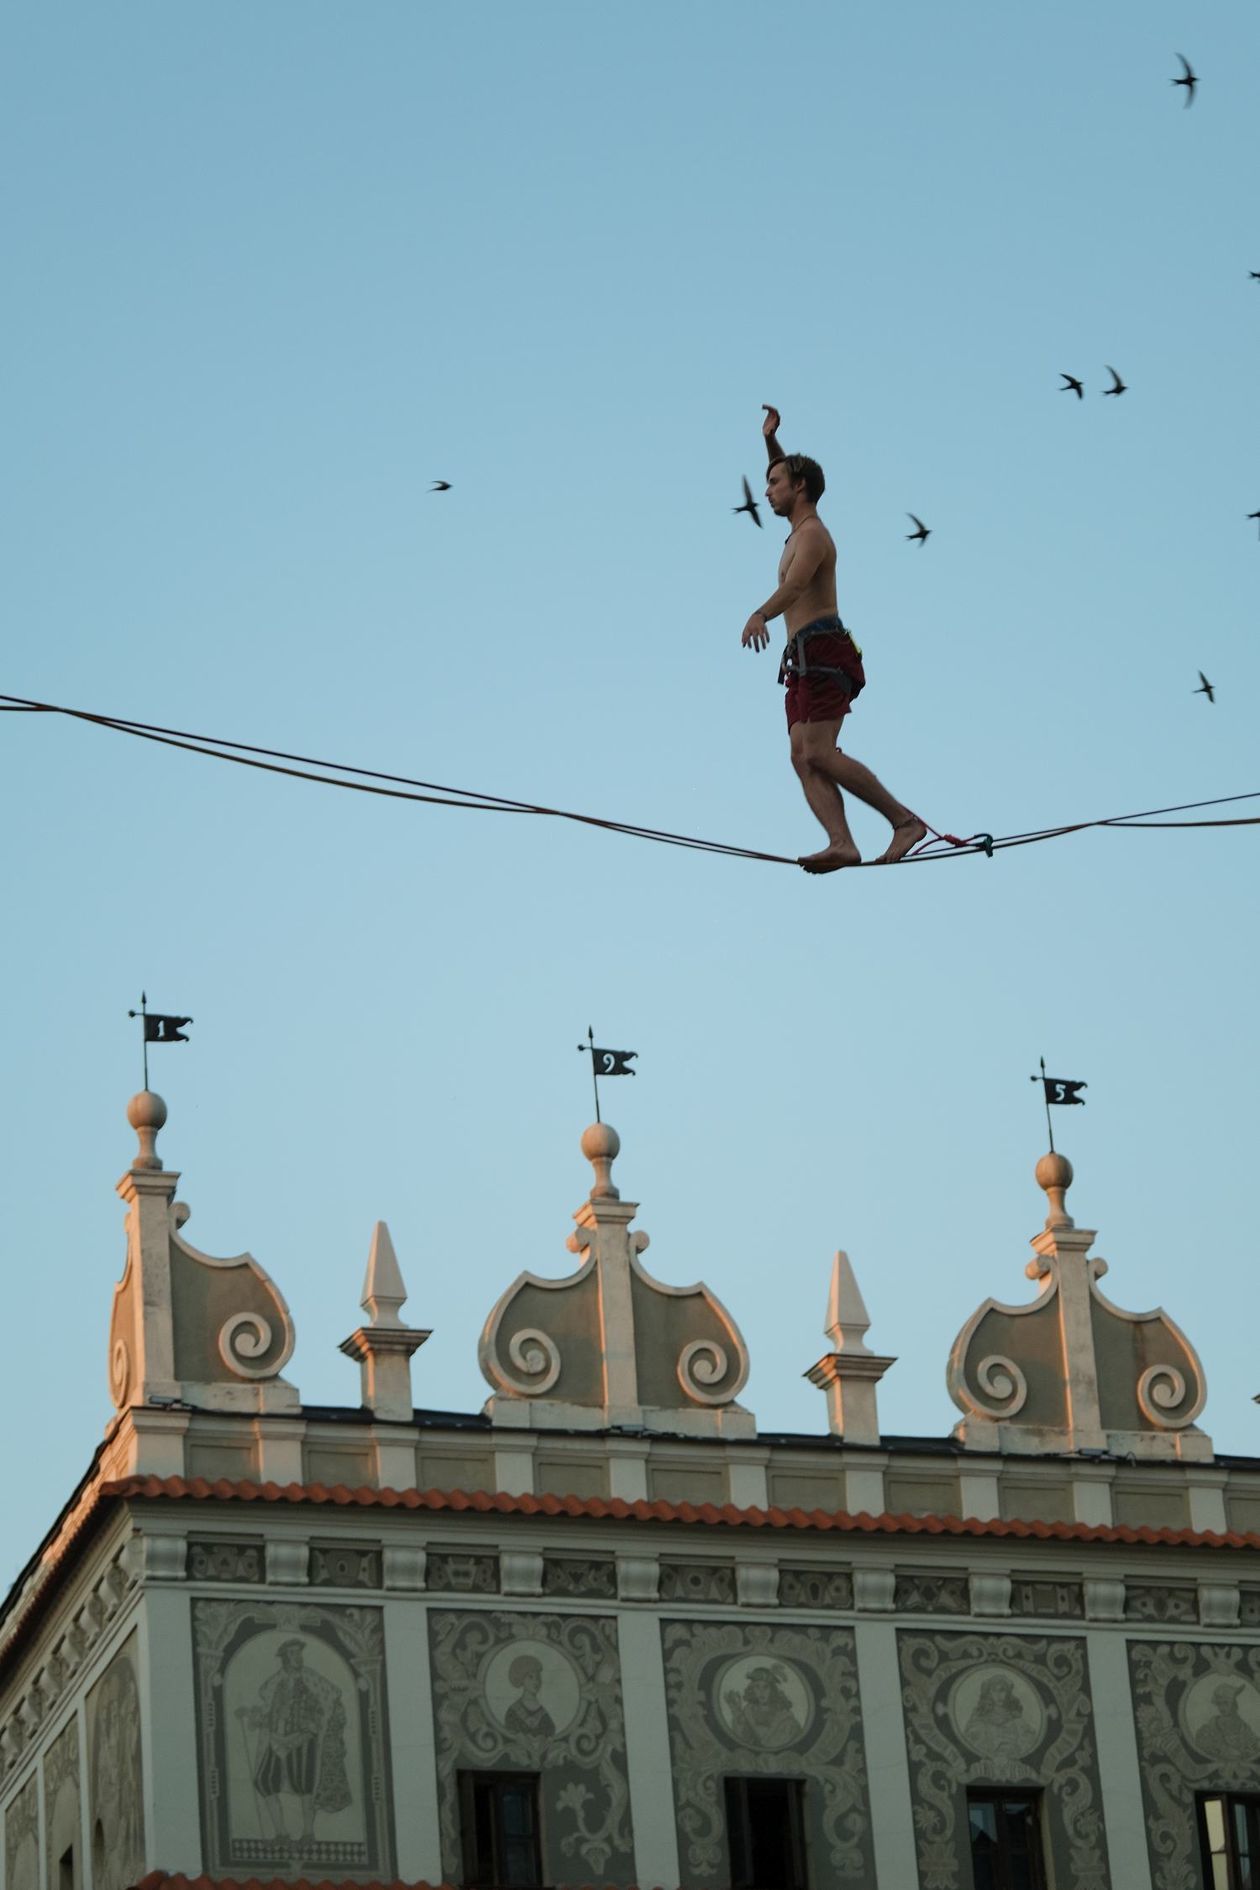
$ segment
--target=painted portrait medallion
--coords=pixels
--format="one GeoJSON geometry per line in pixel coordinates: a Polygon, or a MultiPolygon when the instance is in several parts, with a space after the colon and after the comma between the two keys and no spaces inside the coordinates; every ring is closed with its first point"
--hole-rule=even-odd
{"type": "Polygon", "coordinates": [[[578,1715],[581,1698],[580,1679],[568,1658],[559,1648],[537,1640],[515,1640],[496,1650],[487,1662],[482,1679],[484,1700],[489,1713],[508,1734],[547,1740],[565,1733],[578,1715]]]}
{"type": "Polygon", "coordinates": [[[974,1752],[984,1758],[999,1760],[1020,1760],[1037,1748],[1045,1730],[1045,1710],[1035,1688],[1019,1672],[1008,1666],[992,1664],[974,1668],[960,1677],[949,1694],[948,1715],[958,1737],[974,1752]]]}
{"type": "Polygon", "coordinates": [[[1198,1752],[1226,1767],[1253,1767],[1260,1763],[1260,1694],[1250,1681],[1217,1673],[1203,1675],[1187,1689],[1180,1707],[1184,1733],[1198,1752]]]}
{"type": "Polygon", "coordinates": [[[712,1702],[715,1719],[737,1742],[752,1749],[767,1752],[782,1750],[803,1740],[810,1729],[816,1712],[813,1694],[798,1668],[790,1661],[758,1654],[740,1656],[724,1664],[713,1686],[712,1702]]]}

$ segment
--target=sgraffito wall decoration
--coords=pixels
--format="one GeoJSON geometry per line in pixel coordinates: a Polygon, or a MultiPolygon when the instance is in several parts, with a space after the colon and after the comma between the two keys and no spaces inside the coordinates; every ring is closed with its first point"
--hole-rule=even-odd
{"type": "Polygon", "coordinates": [[[1190,1643],[1133,1642],[1128,1648],[1147,1831],[1155,1890],[1202,1890],[1195,1802],[1196,1793],[1260,1794],[1260,1648],[1190,1643]]]}
{"type": "Polygon", "coordinates": [[[43,1770],[45,1809],[45,1890],[64,1890],[67,1878],[62,1869],[63,1860],[70,1858],[69,1880],[76,1888],[86,1880],[82,1863],[79,1731],[77,1717],[72,1717],[45,1754],[43,1770]]]}
{"type": "Polygon", "coordinates": [[[433,1610],[429,1615],[443,1869],[448,1880],[461,1882],[464,1870],[459,1811],[459,1772],[471,1770],[521,1770],[540,1774],[544,1880],[553,1883],[634,1879],[633,1846],[616,1624],[602,1617],[433,1610]]]}
{"type": "Polygon", "coordinates": [[[800,1628],[754,1623],[713,1624],[672,1621],[662,1626],[680,1864],[685,1881],[699,1890],[718,1890],[730,1882],[723,1779],[729,1775],[789,1777],[805,1780],[806,1838],[820,1881],[861,1886],[875,1882],[854,1640],[849,1628],[800,1628]]]}
{"type": "Polygon", "coordinates": [[[318,1878],[358,1873],[387,1878],[393,1871],[382,1616],[378,1608],[243,1600],[195,1600],[193,1622],[202,1832],[206,1869],[239,1872],[243,1876],[282,1873],[318,1878]]]}
{"type": "Polygon", "coordinates": [[[4,1832],[5,1878],[6,1890],[39,1890],[39,1821],[37,1776],[33,1771],[6,1810],[4,1832]]]}
{"type": "Polygon", "coordinates": [[[89,1760],[89,1805],[93,1890],[125,1890],[143,1875],[146,1867],[140,1697],[137,1664],[138,1644],[133,1634],[118,1652],[87,1698],[87,1729],[89,1760]]]}
{"type": "Polygon", "coordinates": [[[970,1890],[973,1881],[966,1793],[982,1786],[1035,1789],[1043,1792],[1054,1882],[1073,1885],[1073,1890],[1111,1890],[1083,1640],[984,1634],[902,1632],[898,1640],[920,1885],[920,1890],[970,1890]]]}

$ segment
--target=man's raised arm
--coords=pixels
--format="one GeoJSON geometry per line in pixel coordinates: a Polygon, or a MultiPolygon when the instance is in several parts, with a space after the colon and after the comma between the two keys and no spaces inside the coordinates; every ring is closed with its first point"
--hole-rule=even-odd
{"type": "Polygon", "coordinates": [[[768,465],[784,456],[778,438],[778,429],[782,422],[778,410],[772,406],[763,403],[763,410],[766,416],[763,425],[763,435],[767,449],[768,465]]]}

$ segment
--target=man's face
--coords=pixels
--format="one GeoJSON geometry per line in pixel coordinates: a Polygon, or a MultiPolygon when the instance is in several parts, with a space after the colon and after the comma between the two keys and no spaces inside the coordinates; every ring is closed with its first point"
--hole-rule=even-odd
{"type": "Polygon", "coordinates": [[[779,462],[769,471],[766,489],[767,501],[776,515],[783,516],[790,514],[797,488],[785,463],[779,462]]]}

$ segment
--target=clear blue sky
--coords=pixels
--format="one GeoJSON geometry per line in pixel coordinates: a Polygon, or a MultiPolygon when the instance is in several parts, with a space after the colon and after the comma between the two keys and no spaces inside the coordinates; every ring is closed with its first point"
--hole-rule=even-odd
{"type": "MultiPolygon", "coordinates": [[[[4,689],[796,853],[819,841],[789,768],[772,658],[739,650],[744,617],[770,592],[781,533],[732,516],[742,472],[758,477],[760,402],[782,406],[787,443],[822,459],[845,613],[866,649],[869,678],[846,742],[939,827],[1003,832],[1260,787],[1256,448],[1260,307],[1256,121],[1260,18],[1251,4],[718,6],[98,5],[11,6],[2,26],[4,689]],[[1203,79],[1193,110],[1170,85],[1182,51],[1203,79]],[[934,529],[926,549],[905,543],[910,508],[934,529]],[[1104,401],[1105,362],[1131,390],[1104,401]]],[[[1024,1299],[1023,1259],[1045,1208],[1030,1173],[1046,1137],[1030,1070],[1088,1079],[1088,1108],[1060,1116],[1078,1220],[1100,1227],[1112,1298],[1135,1310],[1163,1302],[1203,1352],[1218,1448],[1260,1452],[1255,1323],[1256,831],[1087,835],[1001,856],[824,880],[534,821],[403,807],[269,779],[47,718],[0,717],[4,837],[4,1422],[32,1455],[4,1501],[3,1566],[20,1565],[89,1457],[108,1414],[105,1333],[124,1246],[114,1183],[134,1145],[122,1113],[140,1075],[132,1003],[193,1013],[193,1043],[154,1056],[196,1245],[256,1254],[290,1297],[300,1336],[291,1374],[309,1401],[356,1402],[357,1374],[335,1345],[352,1327],[373,1220],[388,1219],[428,1344],[415,1366],[418,1403],[478,1407],[477,1330],[517,1269],[567,1270],[563,1240],[588,1178],[576,1141],[591,1112],[581,1034],[639,1051],[638,1075],[606,1095],[660,1278],[709,1281],[751,1338],[749,1402],[765,1428],[822,1428],[824,1402],[799,1376],[818,1357],[831,1252],[850,1250],[872,1314],[871,1344],[901,1359],[880,1390],[885,1430],[942,1434],[955,1418],[942,1379],[951,1336],[985,1295],[1024,1299]]]]}

